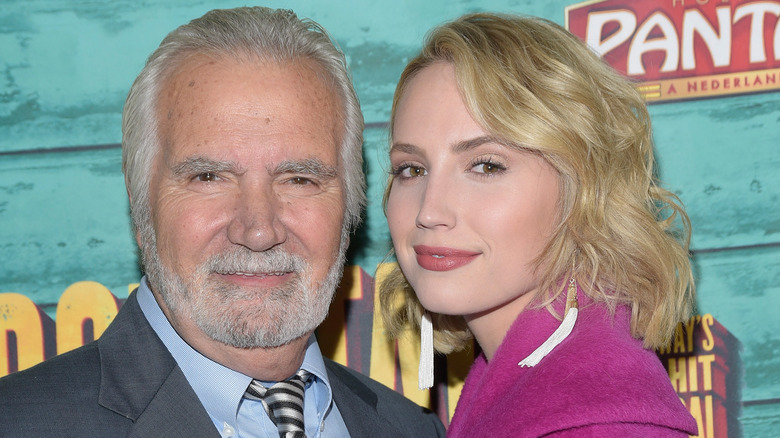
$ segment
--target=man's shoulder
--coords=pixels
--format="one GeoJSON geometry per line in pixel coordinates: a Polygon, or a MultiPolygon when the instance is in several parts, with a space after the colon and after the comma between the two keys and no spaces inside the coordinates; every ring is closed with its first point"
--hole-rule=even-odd
{"type": "MultiPolygon", "coordinates": [[[[88,431],[108,421],[106,414],[99,406],[98,402],[100,391],[100,358],[96,343],[93,342],[75,350],[57,356],[27,369],[13,373],[0,379],[0,410],[7,422],[0,421],[0,436],[57,436],[64,431],[75,434],[83,432],[89,436],[88,431]]],[[[111,422],[111,427],[118,432],[122,425],[111,422]]]]}
{"type": "Polygon", "coordinates": [[[82,392],[98,387],[100,376],[100,358],[96,341],[73,350],[56,356],[27,369],[10,374],[0,379],[0,404],[4,405],[13,403],[8,398],[19,396],[28,399],[62,397],[66,398],[73,397],[82,392]]]}
{"type": "MultiPolygon", "coordinates": [[[[0,403],[7,404],[7,396],[18,394],[28,399],[60,397],[64,400],[72,400],[83,393],[97,394],[99,389],[103,356],[125,351],[129,348],[143,348],[148,346],[136,347],[138,327],[127,327],[129,318],[127,313],[132,311],[133,304],[137,307],[134,299],[128,299],[125,305],[120,309],[119,313],[99,339],[78,348],[55,356],[27,369],[13,373],[0,379],[0,403]],[[100,351],[108,347],[108,352],[100,351]]],[[[127,359],[123,354],[121,366],[129,366],[127,359]]]]}
{"type": "Polygon", "coordinates": [[[132,417],[138,415],[156,393],[176,364],[143,317],[138,317],[138,305],[131,295],[99,339],[71,351],[58,355],[30,368],[12,374],[0,379],[0,411],[3,419],[9,418],[13,421],[0,421],[0,436],[124,436],[132,425],[132,417]]]}

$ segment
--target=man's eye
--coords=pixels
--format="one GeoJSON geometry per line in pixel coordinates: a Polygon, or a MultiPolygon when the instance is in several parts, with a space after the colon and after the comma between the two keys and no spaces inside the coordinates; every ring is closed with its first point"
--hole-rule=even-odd
{"type": "Polygon", "coordinates": [[[196,179],[201,182],[214,182],[218,180],[219,178],[215,173],[209,172],[204,172],[197,175],[196,179]]]}
{"type": "Polygon", "coordinates": [[[294,177],[289,180],[291,184],[302,185],[313,184],[312,180],[309,179],[304,177],[294,177]]]}

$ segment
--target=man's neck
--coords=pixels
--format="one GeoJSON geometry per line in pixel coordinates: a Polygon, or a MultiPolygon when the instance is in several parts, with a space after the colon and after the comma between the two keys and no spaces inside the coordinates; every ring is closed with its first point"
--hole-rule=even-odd
{"type": "Polygon", "coordinates": [[[227,345],[205,337],[197,336],[192,339],[180,332],[181,337],[203,355],[233,370],[262,381],[281,381],[295,374],[302,365],[311,332],[282,346],[270,348],[239,348],[227,345]]]}

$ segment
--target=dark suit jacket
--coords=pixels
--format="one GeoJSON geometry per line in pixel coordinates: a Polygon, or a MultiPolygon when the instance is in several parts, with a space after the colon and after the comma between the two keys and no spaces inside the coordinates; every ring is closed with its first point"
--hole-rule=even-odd
{"type": "MultiPolygon", "coordinates": [[[[218,432],[178,365],[146,320],[133,293],[127,300],[112,323],[98,340],[73,351],[60,355],[29,369],[15,373],[0,379],[0,437],[220,437],[218,432]]],[[[444,428],[437,417],[399,394],[356,372],[326,359],[334,399],[352,437],[412,437],[445,436],[444,428]]]]}

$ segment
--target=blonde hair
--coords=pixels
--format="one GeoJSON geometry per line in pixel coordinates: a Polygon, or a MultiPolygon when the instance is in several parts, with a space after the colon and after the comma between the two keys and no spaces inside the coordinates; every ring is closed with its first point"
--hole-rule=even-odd
{"type": "MultiPolygon", "coordinates": [[[[453,66],[461,95],[475,122],[503,142],[540,154],[557,170],[560,180],[560,214],[552,237],[535,262],[540,282],[539,306],[545,306],[554,314],[551,303],[561,294],[567,278],[574,278],[585,294],[613,309],[620,303],[632,306],[631,335],[642,340],[648,349],[666,345],[678,323],[691,315],[694,299],[694,285],[689,256],[690,222],[677,196],[661,187],[656,177],[650,121],[645,102],[633,85],[602,61],[577,38],[555,23],[539,18],[491,14],[470,14],[434,29],[426,39],[422,52],[405,67],[395,92],[390,125],[391,137],[397,106],[410,80],[420,71],[433,63],[444,62],[453,66]]],[[[397,266],[379,289],[387,329],[397,336],[407,325],[417,330],[423,308],[397,266]]],[[[444,354],[468,346],[471,336],[462,316],[431,314],[435,330],[435,348],[444,354]]],[[[393,184],[391,175],[385,194],[385,202],[393,184]]]]}

